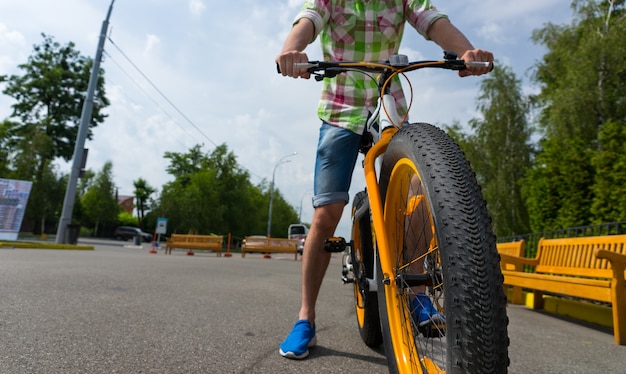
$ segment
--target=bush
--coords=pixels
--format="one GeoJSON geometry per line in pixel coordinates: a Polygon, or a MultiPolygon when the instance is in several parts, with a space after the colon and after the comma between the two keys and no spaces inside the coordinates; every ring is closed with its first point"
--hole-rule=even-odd
{"type": "Polygon", "coordinates": [[[138,218],[129,213],[125,211],[120,212],[118,215],[119,226],[130,226],[139,227],[139,223],[138,218]]]}

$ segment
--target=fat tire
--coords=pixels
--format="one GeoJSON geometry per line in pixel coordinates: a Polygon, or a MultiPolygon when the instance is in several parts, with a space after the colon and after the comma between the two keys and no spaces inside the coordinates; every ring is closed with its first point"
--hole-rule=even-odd
{"type": "MultiPolygon", "coordinates": [[[[367,278],[373,279],[375,270],[373,241],[371,233],[371,228],[370,215],[368,214],[358,219],[353,216],[352,246],[351,251],[353,268],[358,270],[353,271],[355,280],[354,286],[355,296],[355,307],[357,310],[357,325],[361,337],[364,343],[370,347],[376,347],[381,345],[383,341],[379,315],[378,301],[376,292],[368,291],[361,293],[362,305],[359,305],[359,299],[355,292],[362,292],[359,288],[358,278],[363,276],[367,278]],[[363,265],[364,274],[358,274],[361,267],[356,262],[355,251],[358,251],[363,265]],[[362,313],[362,320],[359,322],[359,308],[362,313]]],[[[366,191],[359,191],[355,196],[353,200],[353,214],[367,202],[367,195],[366,191]]]]}
{"type": "MultiPolygon", "coordinates": [[[[394,166],[402,159],[411,161],[422,178],[440,251],[439,255],[444,281],[443,289],[444,297],[443,306],[446,319],[445,359],[446,373],[506,373],[509,364],[508,351],[509,340],[507,330],[506,300],[496,243],[486,205],[475,176],[462,151],[446,133],[437,127],[422,122],[405,126],[393,137],[385,153],[381,169],[380,188],[385,209],[385,199],[391,191],[387,191],[394,166]]],[[[400,372],[396,361],[396,354],[391,342],[382,272],[379,261],[376,266],[379,282],[378,293],[385,350],[391,374],[400,372]]]]}

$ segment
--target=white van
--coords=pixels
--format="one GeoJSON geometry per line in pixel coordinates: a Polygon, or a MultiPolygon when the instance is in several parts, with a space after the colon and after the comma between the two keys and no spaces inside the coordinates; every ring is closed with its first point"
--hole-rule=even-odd
{"type": "Polygon", "coordinates": [[[307,225],[301,223],[299,224],[293,224],[289,225],[288,232],[288,236],[286,236],[290,239],[297,239],[298,241],[297,250],[299,254],[303,254],[304,242],[306,237],[309,231],[309,229],[307,225]]]}

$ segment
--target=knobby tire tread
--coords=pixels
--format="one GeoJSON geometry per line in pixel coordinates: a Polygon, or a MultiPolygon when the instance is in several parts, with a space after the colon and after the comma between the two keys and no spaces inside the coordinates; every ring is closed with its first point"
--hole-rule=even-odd
{"type": "MultiPolygon", "coordinates": [[[[430,124],[418,123],[405,126],[395,135],[387,149],[381,170],[380,183],[382,198],[386,196],[391,171],[399,158],[410,158],[425,180],[441,253],[445,281],[444,288],[445,297],[444,308],[446,317],[448,373],[505,373],[509,364],[508,353],[509,338],[507,333],[506,298],[502,284],[503,280],[496,245],[496,238],[492,231],[491,222],[480,187],[472,170],[462,151],[444,131],[430,124]]],[[[386,310],[383,304],[381,311],[384,339],[389,340],[385,330],[386,310]]],[[[389,356],[390,372],[398,371],[389,356]]],[[[386,346],[387,356],[390,348],[386,346]]]]}

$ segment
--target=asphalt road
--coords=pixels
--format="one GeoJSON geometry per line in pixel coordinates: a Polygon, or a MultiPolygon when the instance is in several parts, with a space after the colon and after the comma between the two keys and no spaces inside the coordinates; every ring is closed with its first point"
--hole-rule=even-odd
{"type": "MultiPolygon", "coordinates": [[[[95,251],[47,250],[0,248],[0,373],[386,373],[387,369],[383,351],[367,348],[360,340],[353,311],[351,287],[341,284],[339,256],[332,261],[320,295],[317,313],[318,344],[305,361],[286,360],[279,355],[278,346],[295,323],[300,297],[300,262],[289,255],[274,255],[270,261],[252,253],[243,259],[237,254],[232,257],[217,257],[213,254],[184,255],[184,251],[176,251],[170,256],[148,253],[149,246],[125,248],[120,242],[79,240],[79,244],[94,244],[95,251]]],[[[517,306],[509,306],[511,373],[626,373],[626,347],[614,345],[611,331],[599,330],[517,306]]]]}

